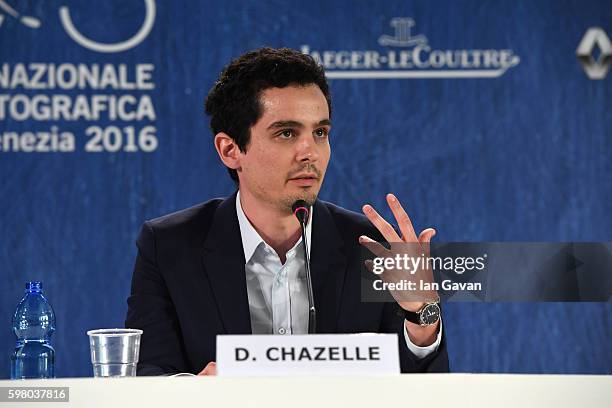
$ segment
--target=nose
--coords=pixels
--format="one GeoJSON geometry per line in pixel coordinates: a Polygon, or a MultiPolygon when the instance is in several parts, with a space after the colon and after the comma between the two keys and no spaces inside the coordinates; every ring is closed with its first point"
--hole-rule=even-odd
{"type": "Polygon", "coordinates": [[[309,135],[302,138],[299,142],[296,147],[296,160],[299,162],[316,162],[319,158],[319,154],[316,142],[314,139],[314,136],[309,135]]]}

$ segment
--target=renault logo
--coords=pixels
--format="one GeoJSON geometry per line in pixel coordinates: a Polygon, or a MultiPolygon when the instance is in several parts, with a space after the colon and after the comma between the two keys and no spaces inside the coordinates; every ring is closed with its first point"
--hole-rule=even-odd
{"type": "Polygon", "coordinates": [[[592,27],[587,30],[580,43],[576,51],[577,57],[581,63],[586,74],[590,79],[597,80],[601,80],[605,78],[612,60],[612,45],[609,38],[604,30],[599,27],[592,27]],[[595,58],[597,47],[599,50],[599,56],[595,58]]]}

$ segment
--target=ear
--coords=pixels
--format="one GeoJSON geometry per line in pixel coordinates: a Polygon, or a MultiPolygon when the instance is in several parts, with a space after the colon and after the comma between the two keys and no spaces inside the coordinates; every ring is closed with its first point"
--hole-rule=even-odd
{"type": "Polygon", "coordinates": [[[216,134],[214,140],[214,144],[218,154],[222,162],[229,168],[236,170],[240,169],[240,154],[242,153],[239,148],[235,141],[228,135],[225,133],[221,132],[216,134]]]}

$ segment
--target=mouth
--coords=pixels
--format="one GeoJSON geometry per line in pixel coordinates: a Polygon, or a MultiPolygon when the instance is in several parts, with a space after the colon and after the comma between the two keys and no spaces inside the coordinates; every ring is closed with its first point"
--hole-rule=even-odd
{"type": "Polygon", "coordinates": [[[310,174],[302,174],[291,178],[289,181],[290,182],[299,186],[307,187],[310,186],[315,185],[318,181],[319,179],[317,175],[313,173],[313,174],[308,173],[310,174]]]}

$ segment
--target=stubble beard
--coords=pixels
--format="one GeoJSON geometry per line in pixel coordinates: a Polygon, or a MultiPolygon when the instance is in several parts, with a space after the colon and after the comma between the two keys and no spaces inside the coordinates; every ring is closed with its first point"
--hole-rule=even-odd
{"type": "Polygon", "coordinates": [[[312,207],[318,196],[318,189],[314,186],[305,188],[301,191],[283,194],[281,197],[272,198],[266,190],[261,187],[251,191],[257,199],[257,200],[277,208],[280,213],[288,215],[293,214],[292,207],[295,201],[299,200],[303,200],[312,207]]]}
{"type": "Polygon", "coordinates": [[[293,204],[298,200],[304,200],[309,206],[313,206],[317,198],[319,190],[323,180],[324,173],[311,163],[308,163],[304,165],[288,174],[287,179],[289,179],[296,174],[301,172],[308,171],[315,173],[319,179],[320,184],[310,187],[302,188],[301,192],[289,194],[283,197],[279,201],[279,208],[281,212],[291,214],[293,204]]]}
{"type": "Polygon", "coordinates": [[[314,205],[318,195],[318,192],[313,191],[309,188],[310,189],[305,189],[302,193],[292,194],[282,197],[279,201],[279,208],[281,212],[291,214],[292,212],[292,207],[295,201],[299,200],[303,200],[310,206],[314,205]]]}

